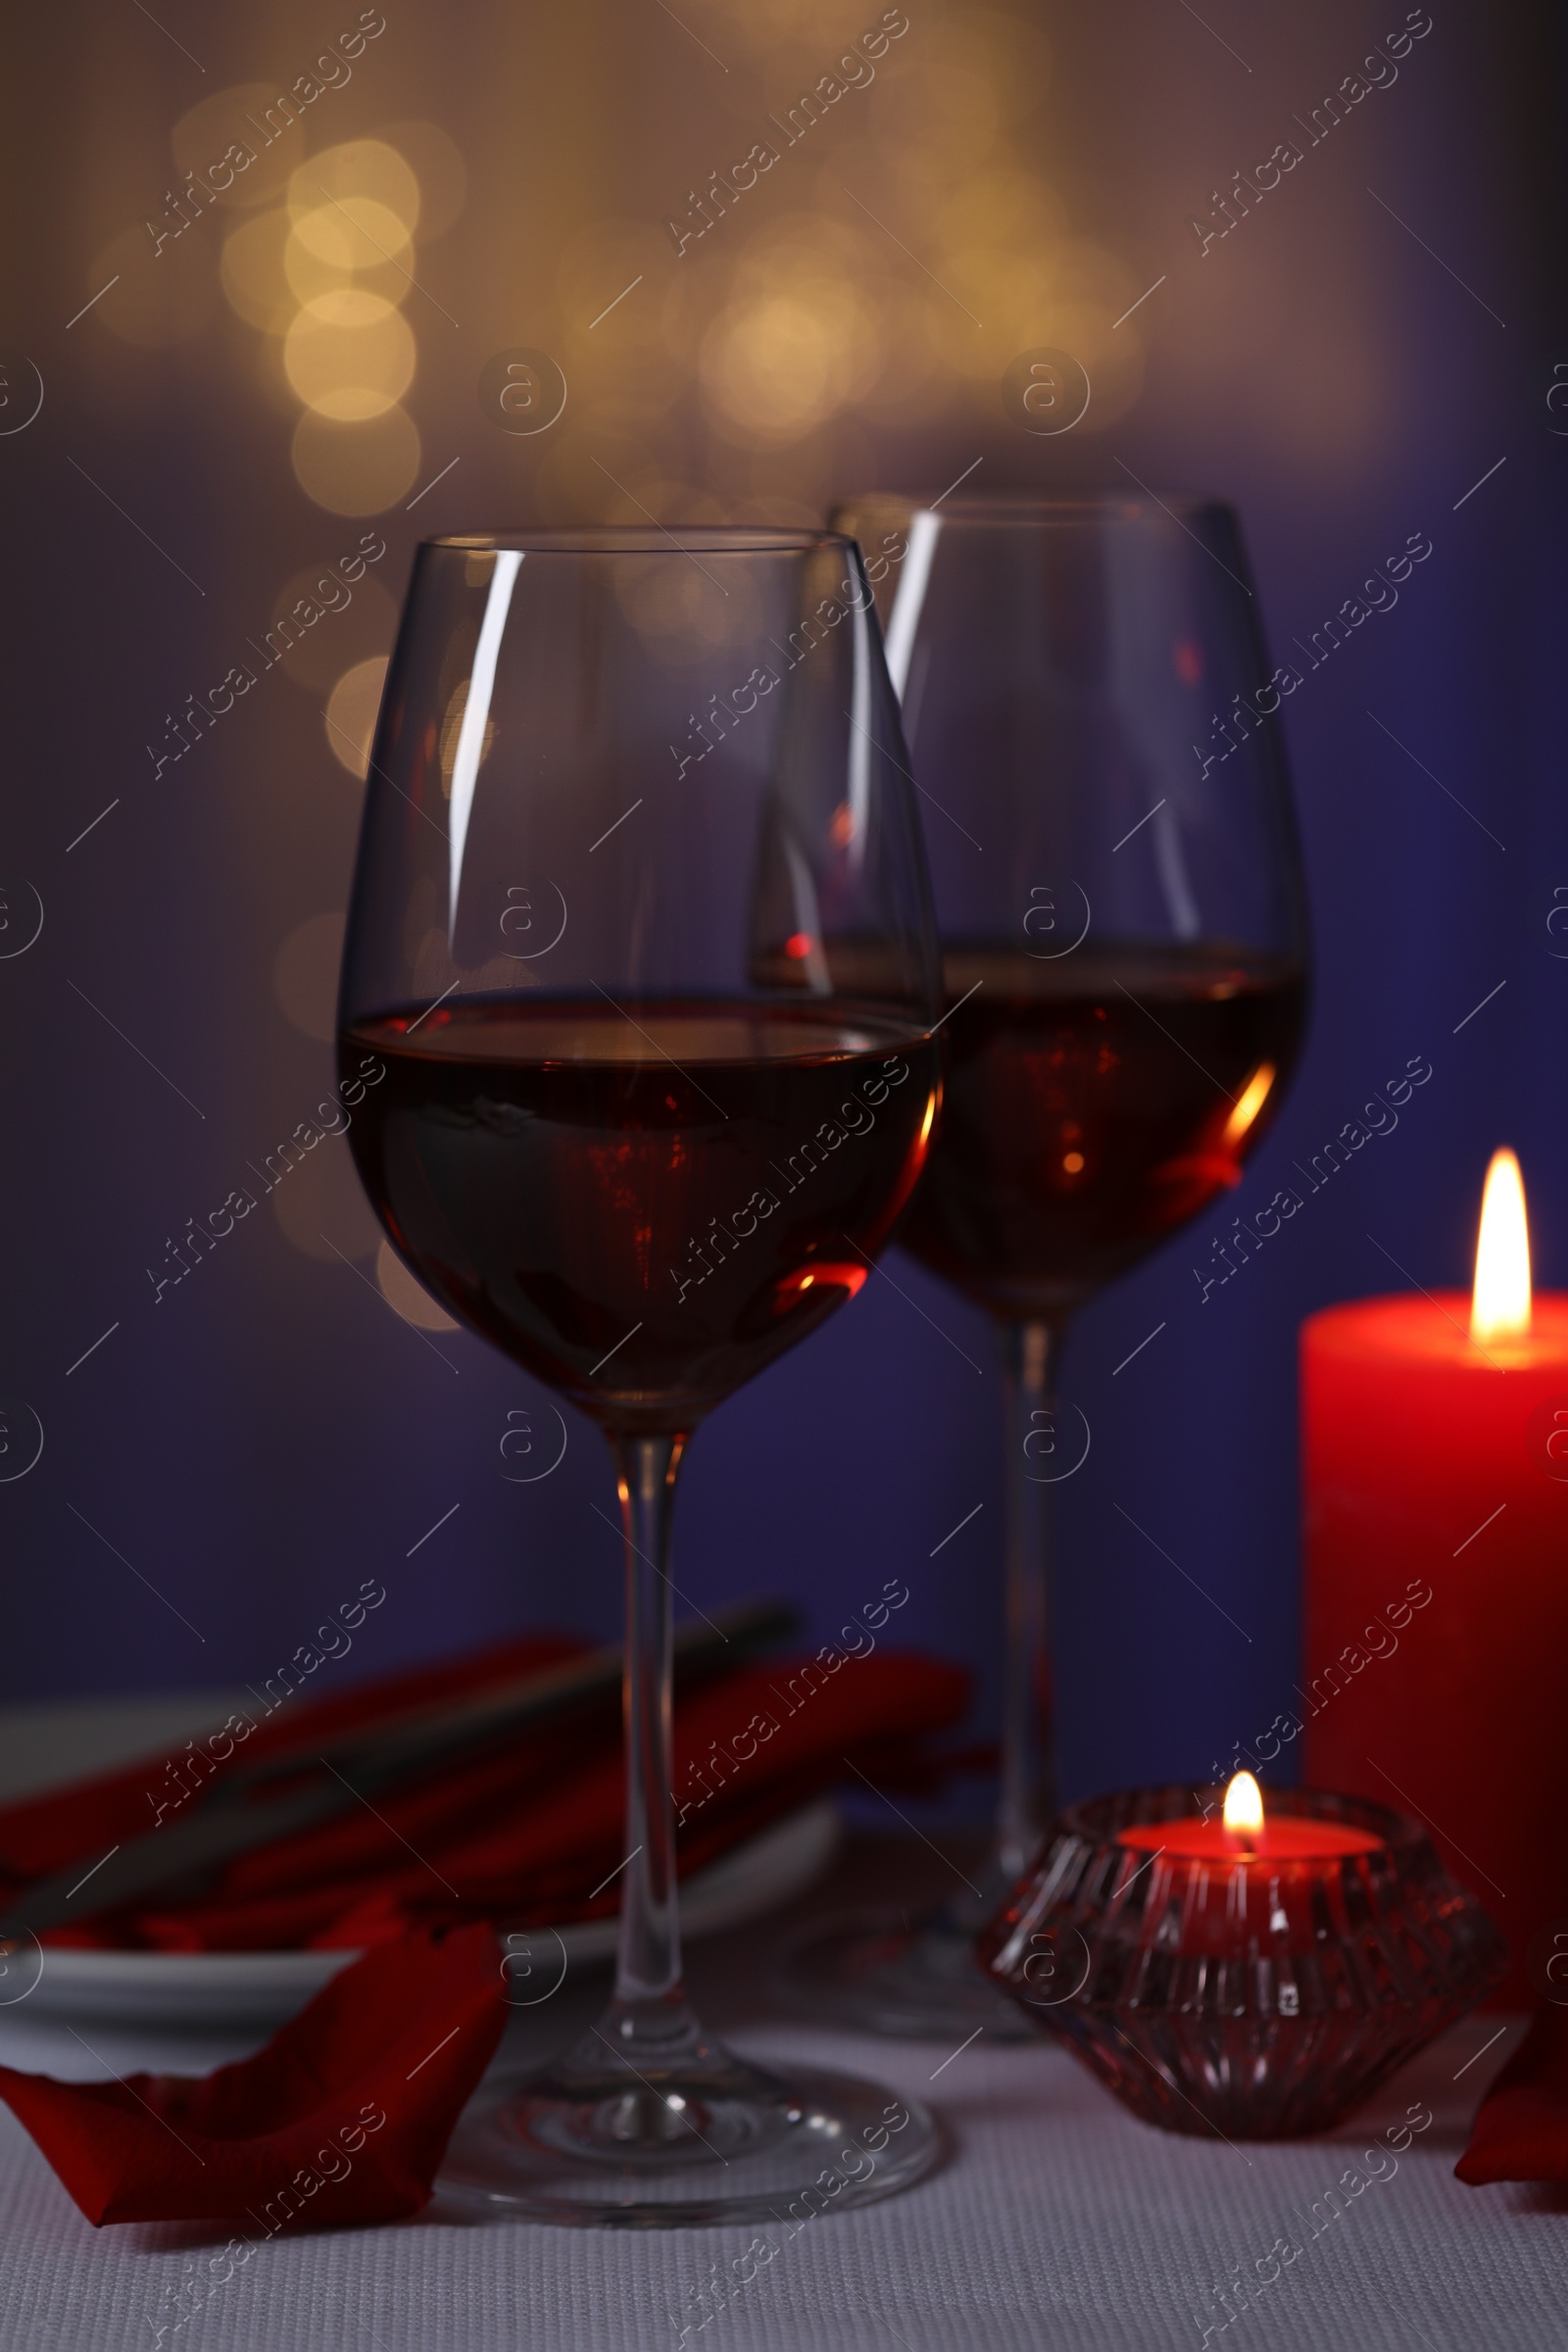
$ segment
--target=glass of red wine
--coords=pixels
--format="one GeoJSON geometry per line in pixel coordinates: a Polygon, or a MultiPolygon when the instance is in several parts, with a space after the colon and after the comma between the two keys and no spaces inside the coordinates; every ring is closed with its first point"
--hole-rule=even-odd
{"type": "Polygon", "coordinates": [[[682,1989],[672,1816],[670,1509],[678,1463],[701,1419],[856,1295],[917,1181],[938,1100],[937,951],[917,814],[866,571],[850,540],[808,530],[644,528],[433,540],[419,547],[378,723],[345,948],[338,1022],[344,1069],[385,1065],[351,1128],[358,1171],[394,1248],[442,1306],[596,1420],[611,1444],[624,1523],[626,1825],[615,1992],[596,2027],[537,2074],[486,2084],[454,2135],[442,2183],[476,2206],[564,2223],[693,2225],[775,2215],[806,2191],[862,2202],[916,2180],[935,2154],[930,2116],[878,2084],[818,2071],[782,2078],[720,2047],[702,2029],[682,1989]]]}
{"type": "Polygon", "coordinates": [[[908,1929],[885,1920],[847,1921],[795,1951],[792,1986],[810,2007],[878,2031],[945,2035],[980,2021],[1002,2035],[1025,2031],[971,1963],[974,1929],[1026,1867],[1054,1809],[1054,1764],[1051,1641],[1054,1488],[1082,1465],[1090,1435],[1082,1413],[1055,1402],[1060,1342],[1076,1309],[1227,1190],[1277,1112],[1303,1033],[1307,923],[1278,710],[1295,673],[1270,668],[1235,513],[1200,498],[951,496],[935,503],[876,493],[840,504],[832,522],[867,547],[931,861],[944,964],[946,1076],[940,1125],[897,1242],[994,1318],[1004,1424],[1003,1759],[995,1847],[978,1893],[908,1929]]]}

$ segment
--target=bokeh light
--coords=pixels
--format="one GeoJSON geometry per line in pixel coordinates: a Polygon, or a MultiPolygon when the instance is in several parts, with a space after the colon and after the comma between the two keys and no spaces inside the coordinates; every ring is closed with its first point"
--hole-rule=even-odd
{"type": "MultiPolygon", "coordinates": [[[[755,585],[742,569],[726,580],[722,591],[700,567],[677,557],[666,562],[656,558],[615,564],[613,576],[616,599],[623,612],[660,658],[675,667],[701,662],[708,647],[753,639],[759,625],[759,602],[755,585]]],[[[666,510],[696,520],[688,502],[677,497],[664,500],[666,510]]],[[[660,510],[638,490],[650,513],[660,510]]]]}
{"type": "Polygon", "coordinates": [[[389,1243],[383,1240],[377,1251],[375,1267],[376,1278],[384,1298],[404,1319],[417,1328],[428,1331],[456,1331],[459,1327],[421,1287],[399,1258],[389,1243]]]}
{"type": "Polygon", "coordinates": [[[391,593],[369,569],[351,588],[335,565],[318,564],[296,572],[278,589],[271,606],[271,626],[290,613],[298,624],[300,600],[306,599],[321,615],[302,636],[291,630],[293,641],[279,665],[280,673],[318,701],[326,696],[345,669],[373,656],[384,656],[396,629],[396,608],[391,593]]]}
{"type": "Polygon", "coordinates": [[[814,302],[789,292],[732,305],[715,321],[701,349],[701,380],[716,421],[729,436],[793,440],[826,420],[850,397],[874,364],[875,350],[864,330],[863,313],[847,287],[820,290],[814,302]]]}
{"type": "Polygon", "coordinates": [[[351,285],[314,297],[300,312],[284,338],[284,370],[298,397],[320,416],[342,422],[362,422],[381,415],[396,404],[413,379],[416,359],[416,341],[406,319],[387,299],[351,285]]]}
{"type": "Polygon", "coordinates": [[[199,230],[166,244],[149,269],[151,241],[144,225],[122,231],[96,254],[88,270],[81,300],[98,295],[89,315],[98,323],[125,342],[151,349],[167,348],[185,341],[200,331],[217,308],[218,294],[215,249],[202,243],[199,230]]]}
{"type": "MultiPolygon", "coordinates": [[[[312,156],[291,143],[283,183],[274,172],[267,194],[283,197],[235,229],[221,245],[220,276],[223,293],[237,315],[277,342],[262,372],[277,396],[302,403],[290,453],[295,479],[307,497],[329,513],[359,516],[382,513],[409,494],[422,460],[419,434],[402,403],[418,366],[416,334],[401,309],[415,286],[414,231],[427,212],[418,172],[406,154],[384,136],[338,142],[312,156]]],[[[435,124],[405,124],[409,145],[426,160],[436,189],[435,220],[448,226],[465,201],[466,172],[455,145],[435,124]]],[[[183,135],[194,152],[244,92],[229,92],[187,117],[183,135]]],[[[330,675],[343,668],[341,647],[330,675]]]]}
{"type": "Polygon", "coordinates": [[[293,469],[303,491],[318,506],[345,516],[377,514],[406,496],[416,480],[420,461],[419,435],[412,419],[402,408],[394,406],[368,422],[360,424],[339,422],[308,410],[296,428],[292,449],[293,469]]]}
{"type": "Polygon", "coordinates": [[[308,1257],[329,1264],[368,1259],[383,1240],[354,1166],[347,1137],[341,1135],[320,1140],[275,1186],[270,1198],[276,1223],[290,1244],[308,1257]]]}
{"type": "Polygon", "coordinates": [[[292,272],[297,268],[306,282],[298,288],[306,300],[318,289],[310,283],[310,263],[324,265],[332,280],[339,282],[369,273],[389,270],[408,284],[407,259],[412,249],[409,231],[399,216],[374,198],[357,195],[340,202],[325,203],[294,217],[290,247],[300,250],[284,263],[292,283],[299,284],[292,272]]]}
{"type": "Polygon", "coordinates": [[[889,360],[884,334],[886,259],[869,240],[873,231],[819,214],[801,213],[771,221],[754,236],[732,272],[730,296],[702,340],[698,371],[710,413],[725,437],[747,445],[799,439],[872,388],[889,360]]]}
{"type": "Polygon", "coordinates": [[[338,207],[353,215],[368,204],[400,222],[404,243],[413,235],[419,222],[421,204],[419,179],[404,156],[383,140],[368,138],[335,145],[307,160],[289,177],[288,208],[296,220],[338,207]]]}
{"type": "Polygon", "coordinates": [[[292,287],[285,270],[285,255],[293,228],[287,212],[276,208],[253,215],[230,233],[222,245],[220,273],[223,294],[239,317],[270,334],[282,335],[294,317],[300,297],[292,287]]]}
{"type": "Polygon", "coordinates": [[[300,134],[279,105],[279,83],[250,83],[230,86],[200,101],[176,122],[171,133],[171,145],[179,172],[196,174],[220,206],[249,209],[277,198],[300,155],[300,134]],[[253,159],[239,169],[237,154],[227,165],[234,174],[228,187],[219,187],[224,159],[236,148],[253,159]]]}
{"type": "Polygon", "coordinates": [[[413,283],[407,267],[413,253],[393,216],[385,216],[394,242],[382,254],[347,216],[324,209],[326,233],[313,244],[302,231],[321,216],[305,216],[292,226],[283,248],[282,268],[292,304],[283,332],[294,318],[293,305],[306,305],[317,297],[351,285],[399,307],[406,299],[413,283]]]}
{"type": "Polygon", "coordinates": [[[455,223],[465,208],[468,175],[462,152],[451,136],[435,122],[418,119],[394,122],[383,129],[382,138],[402,155],[414,172],[419,187],[420,206],[417,225],[421,242],[427,243],[443,236],[455,223]]]}
{"type": "Polygon", "coordinates": [[[368,776],[371,746],[389,660],[381,655],[357,663],[343,673],[334,686],[323,713],[323,724],[330,750],[341,765],[362,782],[368,776]]]}

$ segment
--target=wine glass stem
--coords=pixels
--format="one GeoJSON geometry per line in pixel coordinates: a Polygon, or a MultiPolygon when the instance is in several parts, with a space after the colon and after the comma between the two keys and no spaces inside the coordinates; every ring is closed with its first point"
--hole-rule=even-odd
{"type": "Polygon", "coordinates": [[[625,1545],[625,1642],[623,1702],[626,1773],[625,1862],[623,1866],[616,1981],[612,2013],[626,2040],[658,2039],[677,2026],[684,2009],[676,1889],[671,1743],[672,1694],[672,1592],[668,1570],[674,1482],[685,1440],[678,1436],[611,1439],[621,1503],[625,1545]]]}
{"type": "Polygon", "coordinates": [[[1055,1385],[1063,1327],[1039,1320],[1000,1326],[998,1336],[1004,1418],[1004,1650],[1002,1775],[997,1835],[998,1860],[1010,1886],[1026,1869],[1048,1823],[1054,1801],[1054,1729],[1053,1633],[1056,1529],[1054,1484],[1032,1473],[1055,1462],[1055,1385]]]}

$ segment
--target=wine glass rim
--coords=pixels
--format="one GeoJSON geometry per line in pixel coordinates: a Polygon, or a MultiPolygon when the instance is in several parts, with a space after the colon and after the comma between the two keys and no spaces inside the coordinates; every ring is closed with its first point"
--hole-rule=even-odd
{"type": "Polygon", "coordinates": [[[931,495],[913,491],[880,490],[851,494],[833,501],[835,514],[875,507],[902,508],[912,515],[942,513],[945,520],[1031,526],[1067,525],[1085,522],[1149,522],[1160,513],[1177,521],[1206,513],[1231,514],[1230,502],[1214,494],[1179,491],[1148,492],[1108,489],[1052,493],[1021,491],[979,491],[931,495]]]}
{"type": "Polygon", "coordinates": [[[470,555],[503,552],[549,555],[596,556],[697,554],[718,557],[726,555],[808,554],[822,550],[848,553],[855,543],[846,534],[820,527],[710,524],[585,525],[523,528],[480,533],[441,534],[424,540],[423,546],[470,555]]]}

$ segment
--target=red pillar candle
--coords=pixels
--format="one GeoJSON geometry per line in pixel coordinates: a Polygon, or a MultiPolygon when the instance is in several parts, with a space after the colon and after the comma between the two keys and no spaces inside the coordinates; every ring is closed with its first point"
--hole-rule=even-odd
{"type": "Polygon", "coordinates": [[[1498,2001],[1525,2006],[1550,1988],[1544,1964],[1568,1943],[1568,1296],[1531,1296],[1523,1196],[1512,1154],[1497,1154],[1489,1173],[1474,1292],[1372,1298],[1320,1311],[1301,1328],[1301,1393],[1305,1540],[1304,1775],[1313,1786],[1370,1797],[1422,1817],[1450,1872],[1486,1904],[1510,1943],[1513,1967],[1498,2001]]]}

